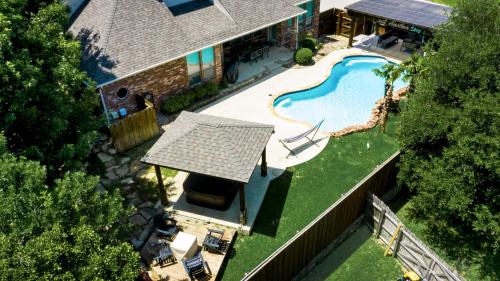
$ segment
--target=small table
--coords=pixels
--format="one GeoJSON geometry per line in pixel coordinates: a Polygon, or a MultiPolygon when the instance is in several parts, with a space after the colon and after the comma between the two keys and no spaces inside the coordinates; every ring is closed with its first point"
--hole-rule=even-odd
{"type": "Polygon", "coordinates": [[[195,255],[198,249],[197,236],[193,235],[183,232],[179,232],[172,243],[171,246],[175,256],[179,260],[185,258],[189,258],[195,255]]]}

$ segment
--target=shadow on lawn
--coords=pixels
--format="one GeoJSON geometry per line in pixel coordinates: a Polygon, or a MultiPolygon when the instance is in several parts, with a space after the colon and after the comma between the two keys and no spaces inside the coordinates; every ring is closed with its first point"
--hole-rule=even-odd
{"type": "Polygon", "coordinates": [[[318,266],[313,269],[314,274],[305,276],[304,281],[309,281],[325,279],[336,271],[341,266],[356,252],[369,240],[372,235],[372,233],[366,225],[363,225],[355,231],[343,242],[325,257],[318,266]]]}
{"type": "Polygon", "coordinates": [[[294,174],[287,169],[281,176],[271,181],[270,185],[263,203],[260,209],[253,232],[272,237],[275,237],[281,218],[284,206],[291,183],[293,175],[294,174]]]}

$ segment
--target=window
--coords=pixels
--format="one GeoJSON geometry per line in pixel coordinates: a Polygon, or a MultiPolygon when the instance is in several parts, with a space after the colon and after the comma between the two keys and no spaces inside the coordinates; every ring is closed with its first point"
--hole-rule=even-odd
{"type": "Polygon", "coordinates": [[[210,80],[215,78],[215,62],[214,51],[213,47],[209,47],[199,52],[196,52],[186,56],[188,75],[190,80],[190,84],[193,85],[200,83],[202,81],[210,80]]]}
{"type": "Polygon", "coordinates": [[[202,61],[201,59],[202,67],[203,79],[206,80],[210,80],[215,78],[215,65],[214,52],[213,48],[208,48],[201,51],[201,55],[202,61]]]}
{"type": "Polygon", "coordinates": [[[299,7],[307,11],[306,13],[298,16],[299,25],[305,27],[311,26],[314,13],[314,1],[309,1],[309,2],[299,5],[299,7]]]}
{"type": "Polygon", "coordinates": [[[120,88],[117,92],[117,94],[118,98],[123,99],[127,97],[128,93],[128,89],[126,88],[120,88]]]}

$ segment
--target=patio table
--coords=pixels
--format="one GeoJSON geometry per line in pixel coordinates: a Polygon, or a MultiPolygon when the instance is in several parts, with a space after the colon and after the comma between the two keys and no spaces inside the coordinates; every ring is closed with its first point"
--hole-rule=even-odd
{"type": "Polygon", "coordinates": [[[185,258],[189,258],[195,255],[198,249],[197,236],[193,235],[183,232],[179,232],[172,243],[171,246],[175,256],[179,260],[185,258]]]}

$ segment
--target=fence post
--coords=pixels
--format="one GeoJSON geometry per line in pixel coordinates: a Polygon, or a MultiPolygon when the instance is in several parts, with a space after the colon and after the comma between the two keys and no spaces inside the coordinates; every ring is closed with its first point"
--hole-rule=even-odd
{"type": "Polygon", "coordinates": [[[393,256],[396,257],[402,237],[404,229],[402,230],[400,230],[396,239],[393,252],[393,256]]]}
{"type": "Polygon", "coordinates": [[[384,208],[383,207],[379,218],[379,224],[377,226],[375,234],[375,238],[379,238],[383,223],[383,221],[385,217],[386,209],[384,208]]]}

